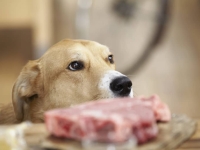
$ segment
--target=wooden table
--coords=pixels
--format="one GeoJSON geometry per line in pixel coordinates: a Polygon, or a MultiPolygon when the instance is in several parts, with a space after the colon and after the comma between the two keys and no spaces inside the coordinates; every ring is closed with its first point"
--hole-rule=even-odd
{"type": "MultiPolygon", "coordinates": [[[[187,127],[185,126],[180,126],[180,124],[178,122],[173,125],[173,124],[171,124],[172,126],[170,127],[176,127],[174,128],[167,128],[170,130],[161,130],[161,134],[158,136],[157,140],[158,141],[153,144],[153,141],[151,146],[150,141],[149,146],[147,142],[146,146],[144,145],[140,147],[140,146],[137,148],[132,148],[135,150],[149,150],[147,149],[156,150],[171,150],[170,146],[169,145],[173,145],[173,143],[178,143],[178,139],[180,139],[181,135],[182,134],[177,135],[176,133],[172,131],[182,131],[179,129],[185,130],[182,132],[187,131],[185,132],[191,131],[189,130],[193,128],[190,128],[189,123],[187,127]],[[168,134],[168,136],[167,135],[164,131],[168,131],[166,132],[168,133],[171,132],[178,136],[173,136],[170,138],[166,138],[169,137],[171,136],[169,135],[173,135],[173,134],[168,134]],[[158,145],[163,145],[161,149],[157,147],[161,147],[158,145]],[[165,137],[162,136],[162,133],[164,133],[165,137]],[[168,143],[168,145],[168,146],[164,144],[168,143]],[[162,142],[165,141],[167,142],[162,142]],[[187,129],[188,127],[188,131],[187,129]],[[160,135],[160,139],[159,137],[160,135]],[[156,143],[158,144],[155,144],[156,143]],[[155,146],[156,145],[158,146],[155,146]]],[[[196,128],[195,132],[190,139],[182,143],[176,150],[200,150],[200,120],[199,120],[197,121],[196,122],[196,128]]],[[[79,143],[74,143],[74,144],[69,142],[68,144],[66,143],[61,144],[62,146],[71,147],[68,145],[71,145],[74,149],[79,150],[81,149],[77,148],[76,148],[72,146],[77,144],[79,143]]],[[[160,124],[162,127],[162,129],[166,129],[164,124],[160,124]]],[[[41,131],[45,133],[44,130],[41,130],[41,131]]],[[[185,117],[179,117],[183,119],[185,117]]],[[[58,141],[53,141],[56,142],[60,142],[58,141]]],[[[174,121],[175,122],[179,120],[174,121]]],[[[193,121],[195,122],[194,119],[193,121]]],[[[48,141],[47,142],[48,144],[48,141]]]]}
{"type": "MultiPolygon", "coordinates": [[[[24,134],[25,136],[23,137],[27,140],[25,141],[31,145],[39,144],[42,140],[46,139],[46,138],[49,134],[46,130],[44,124],[35,124],[25,130],[24,134]]],[[[192,137],[188,140],[182,143],[176,150],[200,150],[200,120],[197,121],[197,127],[195,132],[192,137]]],[[[167,142],[169,145],[173,145],[178,139],[179,138],[175,137],[168,136],[169,138],[165,138],[168,137],[166,136],[163,137],[161,133],[160,136],[163,140],[159,140],[159,137],[156,143],[158,143],[153,145],[163,145],[162,143],[164,139],[164,138],[168,139],[167,142]]],[[[145,145],[134,149],[141,150],[148,150],[149,148],[152,150],[160,150],[160,148],[159,147],[155,148],[152,148],[151,145],[147,146],[149,144],[147,143],[145,147],[145,145]]],[[[0,140],[0,150],[2,149],[5,150],[11,150],[10,146],[6,145],[8,144],[2,143],[0,140]]],[[[161,149],[164,150],[171,150],[171,148],[170,148],[164,144],[161,149]]],[[[182,131],[189,131],[189,129],[193,129],[192,128],[188,128],[188,130],[186,130],[187,126],[186,128],[180,128],[184,130],[179,130],[177,125],[176,131],[177,130],[182,131]]],[[[65,142],[60,145],[68,145],[69,148],[69,145],[73,146],[73,143],[67,143],[65,142]]],[[[168,131],[163,134],[166,135],[166,133],[170,132],[175,129],[174,128],[171,130],[165,130],[168,131]]],[[[49,141],[50,140],[44,140],[48,143],[49,141]]],[[[51,142],[50,142],[50,145],[52,145],[51,142]]],[[[74,143],[75,145],[78,143],[74,143]]],[[[57,142],[56,146],[58,144],[57,142]]],[[[78,148],[77,150],[79,150],[78,148]]]]}
{"type": "Polygon", "coordinates": [[[179,146],[176,150],[200,150],[200,120],[197,120],[197,129],[193,136],[188,140],[179,146]]]}

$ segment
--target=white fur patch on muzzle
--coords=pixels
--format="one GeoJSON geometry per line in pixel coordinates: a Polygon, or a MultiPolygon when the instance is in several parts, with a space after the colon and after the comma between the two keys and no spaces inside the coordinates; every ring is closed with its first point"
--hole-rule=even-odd
{"type": "MultiPolygon", "coordinates": [[[[102,91],[103,95],[102,97],[105,98],[109,98],[124,97],[122,96],[121,96],[117,94],[114,92],[113,91],[111,88],[111,84],[115,79],[119,78],[123,78],[123,77],[128,79],[125,75],[117,71],[111,70],[109,71],[107,71],[102,77],[100,81],[99,86],[100,91],[102,91]]],[[[133,97],[134,94],[132,89],[131,88],[129,95],[128,93],[127,97],[133,97]]]]}

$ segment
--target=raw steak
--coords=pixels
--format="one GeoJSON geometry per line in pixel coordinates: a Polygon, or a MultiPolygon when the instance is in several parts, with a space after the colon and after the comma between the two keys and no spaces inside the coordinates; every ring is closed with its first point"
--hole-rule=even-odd
{"type": "Polygon", "coordinates": [[[143,101],[145,105],[149,105],[153,110],[155,115],[156,120],[159,121],[167,122],[168,121],[171,119],[171,114],[169,109],[167,105],[160,100],[159,96],[155,95],[152,96],[148,98],[146,98],[143,96],[138,97],[138,99],[143,101]]]}
{"type": "Polygon", "coordinates": [[[136,138],[139,143],[143,143],[157,136],[158,130],[156,123],[157,120],[162,121],[168,121],[170,118],[170,114],[169,110],[165,104],[161,103],[157,96],[154,96],[147,99],[143,97],[139,98],[123,98],[102,100],[90,102],[70,108],[66,109],[62,109],[52,110],[45,113],[45,120],[48,131],[54,135],[58,137],[65,137],[80,140],[88,140],[112,142],[122,142],[127,140],[131,138],[136,138]]]}

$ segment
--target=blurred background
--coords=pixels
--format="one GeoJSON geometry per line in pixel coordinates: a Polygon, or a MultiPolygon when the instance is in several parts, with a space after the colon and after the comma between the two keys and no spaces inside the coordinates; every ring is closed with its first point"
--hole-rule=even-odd
{"type": "Polygon", "coordinates": [[[65,38],[73,38],[94,40],[102,44],[107,45],[114,54],[117,70],[127,75],[132,79],[135,95],[144,95],[148,96],[155,93],[159,95],[163,101],[168,104],[172,112],[186,114],[195,118],[200,118],[200,41],[200,0],[108,0],[104,1],[98,0],[28,0],[20,0],[16,1],[10,0],[1,0],[0,3],[0,103],[6,103],[11,102],[11,97],[12,87],[19,73],[28,60],[38,58],[51,46],[57,42],[65,38]]]}

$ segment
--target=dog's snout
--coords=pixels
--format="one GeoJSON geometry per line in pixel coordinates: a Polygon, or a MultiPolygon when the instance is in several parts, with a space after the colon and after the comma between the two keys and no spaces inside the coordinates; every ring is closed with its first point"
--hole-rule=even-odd
{"type": "Polygon", "coordinates": [[[114,79],[110,84],[110,88],[113,92],[115,94],[119,96],[123,96],[121,97],[128,96],[130,94],[132,86],[132,83],[130,79],[124,76],[123,77],[119,77],[114,79]]]}

